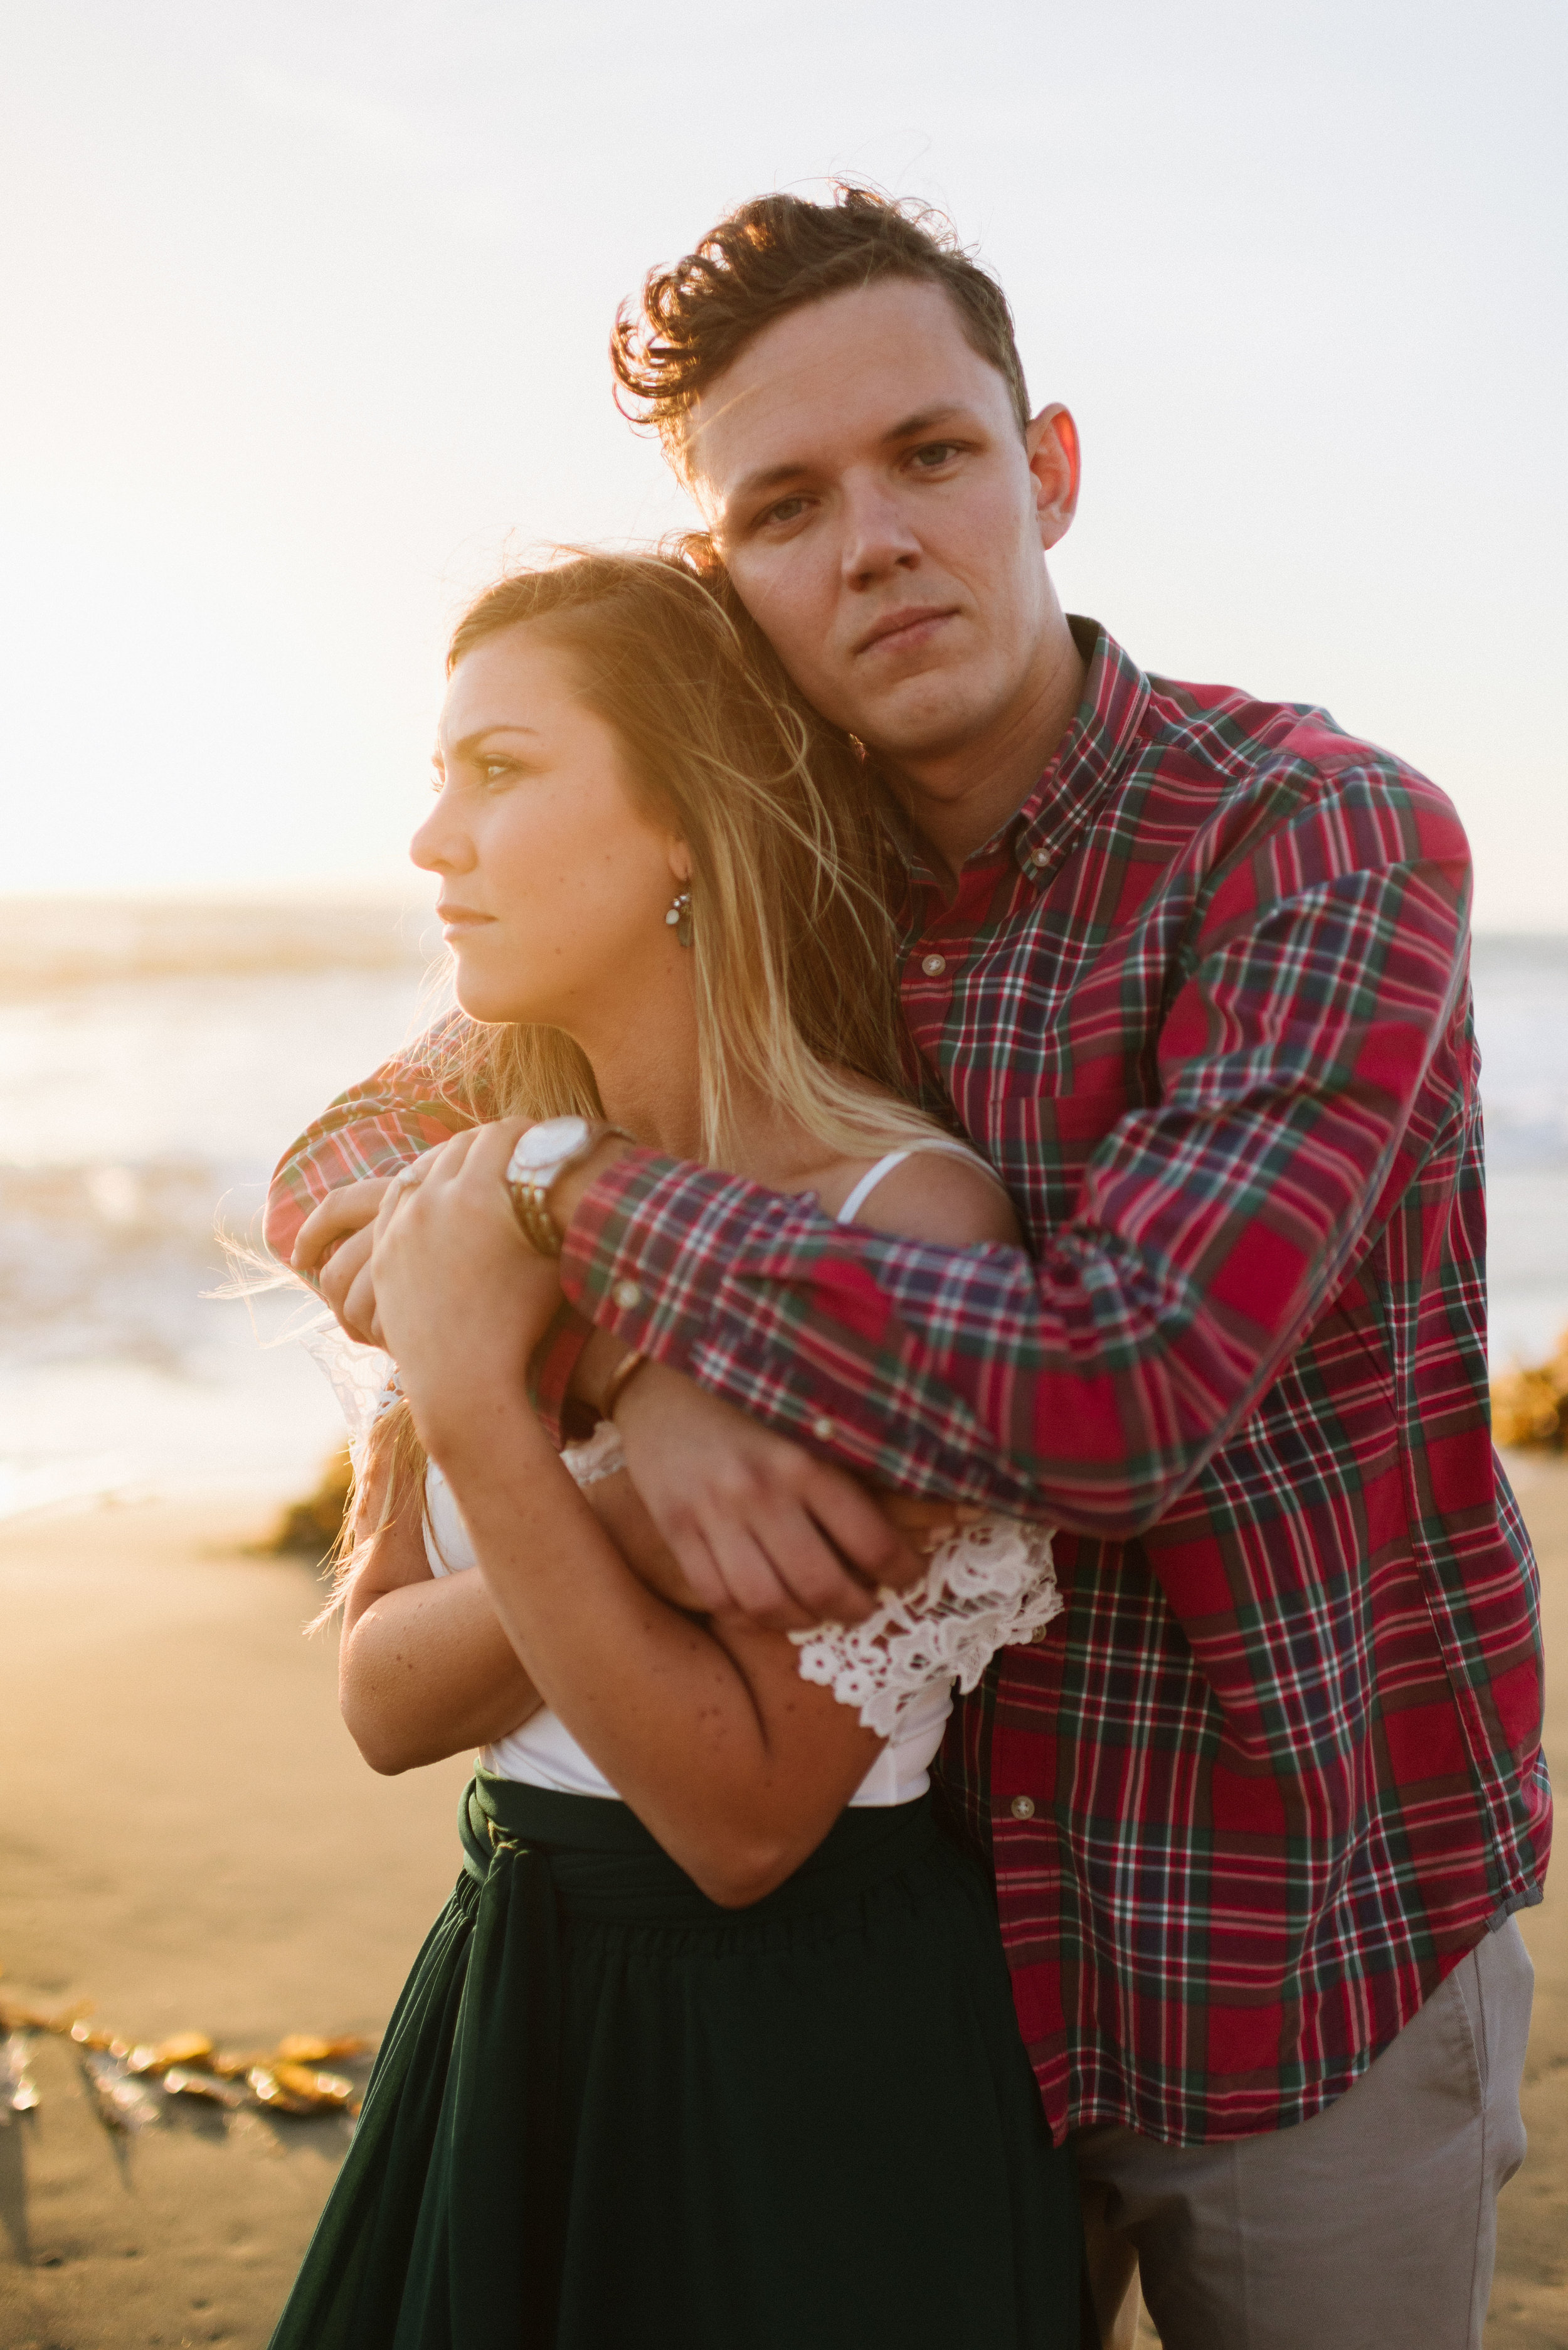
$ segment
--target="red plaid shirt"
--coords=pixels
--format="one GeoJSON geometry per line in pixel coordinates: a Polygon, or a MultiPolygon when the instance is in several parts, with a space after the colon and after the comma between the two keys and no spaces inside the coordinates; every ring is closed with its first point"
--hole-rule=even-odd
{"type": "MultiPolygon", "coordinates": [[[[1345,2089],[1491,1922],[1539,1896],[1549,1845],[1537,1579],[1526,1534],[1490,1441],[1481,1132],[1468,981],[1469,852],[1454,812],[1432,785],[1311,709],[1146,677],[1093,623],[1075,623],[1090,671],[1077,722],[1030,800],[946,891],[912,856],[903,1002],[926,1067],[1011,1189],[1031,1248],[947,1250],[830,1223],[808,1202],[637,1150],[592,1186],[566,1237],[562,1279],[585,1315],[806,1443],[891,1486],[962,1498],[1053,1522],[1067,1613],[1041,1645],[1004,1652],[952,1724],[946,1782],[992,1855],[1018,2012],[1054,2129],[1112,2120],[1180,2143],[1257,2133],[1303,2119],[1345,2089]]],[[[389,1066],[314,1127],[278,1172],[269,1235],[286,1247],[307,1201],[351,1174],[385,1170],[458,1121],[442,1096],[436,1048],[389,1066]]]]}

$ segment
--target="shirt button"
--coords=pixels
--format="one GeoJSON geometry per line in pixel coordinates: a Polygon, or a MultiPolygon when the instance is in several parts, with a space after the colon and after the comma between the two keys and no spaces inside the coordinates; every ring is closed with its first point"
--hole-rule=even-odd
{"type": "Polygon", "coordinates": [[[1010,1807],[1012,1817],[1019,1820],[1025,1820],[1034,1816],[1035,1805],[1033,1800],[1026,1795],[1021,1795],[1012,1799],[1010,1807]]]}
{"type": "Polygon", "coordinates": [[[822,1415],[813,1420],[810,1432],[817,1441],[825,1443],[831,1441],[836,1433],[835,1424],[831,1418],[822,1415]]]}
{"type": "Polygon", "coordinates": [[[923,958],[921,965],[922,972],[928,976],[934,977],[940,975],[946,970],[946,958],[938,953],[931,953],[923,958]]]}
{"type": "Polygon", "coordinates": [[[640,1304],[641,1293],[638,1284],[630,1279],[622,1279],[614,1284],[611,1295],[614,1304],[624,1310],[629,1310],[640,1304]]]}

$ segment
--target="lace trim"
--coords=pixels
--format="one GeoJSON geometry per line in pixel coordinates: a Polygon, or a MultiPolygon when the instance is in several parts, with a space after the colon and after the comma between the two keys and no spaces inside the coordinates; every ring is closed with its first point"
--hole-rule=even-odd
{"type": "Polygon", "coordinates": [[[625,1471],[626,1461],[619,1434],[613,1422],[602,1420],[597,1423],[591,1437],[581,1443],[566,1446],[561,1452],[561,1461],[581,1489],[625,1471]]]}
{"type": "Polygon", "coordinates": [[[998,1648],[1028,1644],[1064,1607],[1053,1572],[1050,1533],[1040,1526],[994,1515],[957,1530],[937,1548],[922,1583],[901,1594],[884,1589],[872,1617],[856,1627],[831,1623],[788,1636],[799,1647],[801,1677],[832,1690],[838,1702],[857,1708],[862,1725],[887,1739],[894,1736],[902,1716],[934,1680],[954,1680],[964,1694],[975,1688],[998,1648]]]}
{"type": "MultiPolygon", "coordinates": [[[[830,1688],[838,1702],[857,1708],[862,1725],[886,1739],[895,1735],[902,1717],[936,1681],[954,1681],[964,1694],[975,1688],[999,1648],[1029,1644],[1064,1608],[1053,1568],[1050,1533],[1037,1525],[994,1515],[956,1530],[936,1547],[921,1583],[903,1594],[884,1590],[871,1617],[857,1627],[828,1623],[789,1636],[799,1650],[799,1670],[805,1680],[830,1688]]],[[[601,1420],[587,1441],[565,1448],[560,1458],[580,1488],[625,1470],[622,1442],[613,1423],[601,1420]]]]}
{"type": "Polygon", "coordinates": [[[329,1314],[323,1315],[298,1333],[299,1342],[314,1359],[335,1391],[348,1430],[351,1460],[357,1475],[362,1468],[367,1443],[375,1422],[401,1398],[395,1364],[385,1351],[350,1340],[329,1314]]]}

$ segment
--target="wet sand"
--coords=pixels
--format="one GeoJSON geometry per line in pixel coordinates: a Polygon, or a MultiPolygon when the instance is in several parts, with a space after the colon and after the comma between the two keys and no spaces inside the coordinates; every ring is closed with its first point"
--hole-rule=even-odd
{"type": "MultiPolygon", "coordinates": [[[[60,2002],[90,1996],[103,2022],[138,2041],[190,2027],[236,2047],[268,2047],[286,2032],[379,2032],[456,1870],[456,1798],[471,1766],[462,1759],[398,1781],[377,1778],[361,1762],[336,1712],[336,1637],[300,1638],[318,1588],[300,1562],[244,1555],[267,1517],[241,1506],[181,1510],[154,1504],[0,1528],[4,1700],[0,1704],[0,1989],[60,2002]]],[[[40,2109],[0,2131],[0,2345],[16,2350],[131,2350],[131,2345],[265,2345],[348,2138],[346,2121],[186,2113],[131,2138],[111,2138],[95,2116],[68,2041],[34,2041],[40,2109]]]]}
{"type": "MultiPolygon", "coordinates": [[[[386,1782],[365,1769],[337,1718],[334,1638],[300,1638],[317,1588],[299,1564],[246,1555],[265,1517],[240,1503],[195,1508],[147,1505],[0,1526],[0,1991],[57,2002],[92,1997],[101,2021],[136,2040],[201,2028],[228,2045],[265,2046],[287,2031],[379,2031],[456,1869],[455,1807],[466,1761],[386,1782]]],[[[213,2342],[262,2350],[347,2139],[345,2122],[185,2114],[132,2138],[111,2138],[98,2121],[67,2041],[34,2042],[40,2110],[0,2127],[0,2350],[189,2350],[213,2342]]],[[[1501,2204],[1490,2350],[1568,2350],[1568,1877],[1522,1922],[1539,1977],[1526,2100],[1532,2153],[1501,2204]]],[[[1568,1462],[1519,1461],[1516,1482],[1541,1553],[1546,1596],[1553,1745],[1568,1742],[1568,1462]]]]}

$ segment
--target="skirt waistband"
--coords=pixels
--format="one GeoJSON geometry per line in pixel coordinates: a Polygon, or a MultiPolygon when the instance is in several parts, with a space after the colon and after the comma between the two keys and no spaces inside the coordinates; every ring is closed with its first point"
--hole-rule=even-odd
{"type": "Polygon", "coordinates": [[[458,1820],[466,1872],[483,1886],[499,1852],[534,1855],[545,1863],[558,1903],[570,1914],[691,1926],[793,1916],[833,1905],[919,1861],[942,1842],[927,1796],[899,1806],[844,1812],[821,1843],[782,1886],[740,1912],[712,1902],[666,1852],[626,1804],[609,1799],[566,1794],[498,1777],[482,1769],[463,1792],[458,1820]]]}

